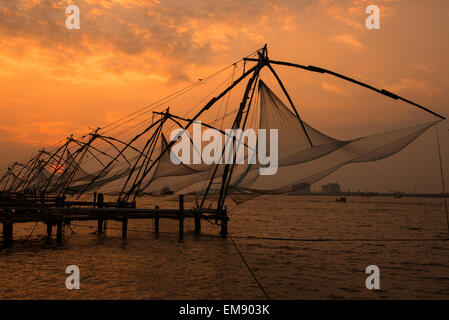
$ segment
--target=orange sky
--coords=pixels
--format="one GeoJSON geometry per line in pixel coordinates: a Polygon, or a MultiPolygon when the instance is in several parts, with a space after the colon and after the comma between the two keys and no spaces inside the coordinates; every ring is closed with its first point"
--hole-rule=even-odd
{"type": "MultiPolygon", "coordinates": [[[[70,134],[81,134],[115,120],[229,64],[268,43],[270,58],[319,66],[340,72],[414,100],[445,116],[449,116],[447,105],[449,100],[449,43],[446,38],[449,31],[449,2],[445,0],[358,0],[236,1],[90,0],[55,1],[45,0],[0,0],[0,134],[1,166],[42,146],[54,143],[70,134]],[[376,3],[381,9],[381,30],[366,30],[364,23],[366,17],[365,6],[376,3]],[[65,29],[65,7],[70,4],[79,5],[81,13],[81,30],[65,29]]],[[[434,118],[403,103],[392,101],[328,76],[276,67],[306,120],[315,127],[342,139],[365,135],[429,120],[434,118]]],[[[402,153],[377,165],[352,166],[329,177],[329,181],[343,181],[344,187],[378,190],[401,189],[437,192],[441,191],[435,152],[435,131],[431,130],[402,153]]],[[[440,127],[445,162],[449,163],[449,139],[447,122],[443,122],[440,127]]]]}

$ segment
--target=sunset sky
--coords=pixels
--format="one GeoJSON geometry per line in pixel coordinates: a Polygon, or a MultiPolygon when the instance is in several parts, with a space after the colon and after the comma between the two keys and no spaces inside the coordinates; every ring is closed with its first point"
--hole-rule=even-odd
{"type": "MultiPolygon", "coordinates": [[[[79,135],[107,124],[222,68],[268,43],[270,58],[331,69],[413,100],[445,116],[449,116],[449,41],[449,2],[445,0],[312,0],[278,1],[256,0],[243,1],[167,0],[84,0],[62,1],[40,0],[0,0],[0,166],[24,157],[38,148],[53,144],[71,134],[79,135]],[[381,30],[368,30],[365,26],[365,7],[371,4],[379,5],[381,30]],[[71,4],[80,6],[81,30],[67,30],[65,8],[71,4]]],[[[329,76],[276,67],[307,122],[337,138],[347,139],[433,120],[433,116],[400,102],[396,102],[329,76]]],[[[406,191],[441,192],[435,134],[434,127],[399,154],[378,163],[355,165],[340,170],[323,181],[340,181],[345,189],[387,191],[401,189],[406,191]]],[[[449,124],[446,120],[439,125],[446,178],[449,182],[449,124]]]]}

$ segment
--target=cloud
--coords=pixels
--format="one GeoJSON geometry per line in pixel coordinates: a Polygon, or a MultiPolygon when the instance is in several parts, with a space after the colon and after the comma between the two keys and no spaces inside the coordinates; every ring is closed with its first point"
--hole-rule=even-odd
{"type": "MultiPolygon", "coordinates": [[[[418,93],[435,94],[428,105],[445,106],[448,85],[440,80],[447,74],[446,43],[441,30],[447,29],[447,19],[434,19],[439,13],[444,16],[444,5],[432,7],[419,3],[410,6],[404,1],[375,1],[381,7],[381,24],[396,32],[370,32],[363,26],[366,18],[365,8],[372,1],[338,0],[315,1],[233,0],[214,1],[204,0],[147,0],[18,0],[12,1],[0,0],[0,110],[4,116],[0,118],[0,139],[31,142],[39,144],[58,139],[78,130],[86,131],[88,126],[101,125],[184,87],[186,80],[195,80],[220,69],[268,42],[270,58],[320,66],[364,79],[387,89],[402,91],[412,90],[418,93]],[[65,6],[76,3],[81,9],[81,29],[69,31],[65,27],[65,6]],[[409,37],[411,30],[402,27],[412,22],[416,10],[427,13],[420,16],[420,26],[416,26],[416,37],[409,37]]],[[[317,95],[303,94],[304,105],[339,104],[336,96],[351,92],[345,85],[321,79],[315,80],[313,73],[300,78],[298,73],[279,67],[279,74],[287,85],[299,84],[292,91],[292,95],[302,95],[302,88],[317,95]]],[[[313,110],[306,116],[317,117],[324,125],[327,120],[313,110]]],[[[346,107],[358,111],[356,103],[348,103],[346,107]]],[[[178,106],[181,112],[189,106],[178,106]]],[[[338,121],[352,121],[347,117],[338,121]]]]}
{"type": "Polygon", "coordinates": [[[413,67],[418,70],[421,71],[422,71],[426,72],[431,73],[435,72],[435,70],[420,62],[416,63],[415,63],[413,67]]]}
{"type": "Polygon", "coordinates": [[[347,46],[357,51],[361,51],[364,47],[364,46],[361,42],[357,40],[353,34],[349,33],[343,33],[331,38],[332,41],[338,42],[347,46]]]}
{"type": "Polygon", "coordinates": [[[16,141],[21,143],[38,145],[44,142],[47,144],[53,144],[59,141],[63,137],[67,136],[72,133],[76,134],[80,134],[86,131],[85,129],[80,131],[80,128],[77,128],[75,124],[68,121],[51,121],[41,122],[27,121],[19,125],[0,125],[0,141],[6,142],[9,141],[16,141]]]}
{"type": "MultiPolygon", "coordinates": [[[[34,63],[43,67],[49,76],[58,77],[70,66],[71,70],[78,69],[80,77],[87,78],[90,70],[94,70],[91,76],[98,80],[98,73],[112,73],[121,75],[127,71],[144,74],[152,74],[160,78],[183,81],[188,80],[187,69],[192,65],[214,64],[220,61],[228,60],[228,54],[243,41],[254,49],[264,43],[264,34],[278,30],[291,31],[296,28],[295,15],[287,8],[273,4],[269,1],[257,0],[250,2],[226,0],[221,2],[209,2],[194,0],[184,3],[177,1],[85,0],[75,1],[80,9],[81,29],[68,31],[65,27],[65,7],[75,2],[66,0],[57,1],[45,0],[34,1],[18,0],[6,4],[0,11],[0,33],[4,55],[26,60],[33,56],[34,63]],[[88,62],[95,60],[94,66],[88,62]]],[[[76,78],[78,73],[74,72],[71,77],[76,78]]]]}
{"type": "Polygon", "coordinates": [[[327,13],[335,19],[345,25],[351,28],[358,30],[363,30],[364,26],[363,13],[364,11],[360,10],[360,8],[351,7],[347,8],[343,7],[339,5],[332,5],[327,8],[327,13]]]}
{"type": "Polygon", "coordinates": [[[349,31],[366,32],[365,23],[367,16],[365,10],[368,5],[376,5],[380,8],[381,21],[388,19],[394,15],[397,7],[401,0],[379,0],[373,3],[373,0],[322,0],[320,3],[320,8],[326,11],[328,15],[337,21],[349,31]]]}
{"type": "Polygon", "coordinates": [[[431,84],[426,81],[422,80],[418,80],[411,78],[407,78],[405,77],[387,87],[394,92],[404,92],[411,91],[419,93],[424,95],[431,96],[442,91],[442,88],[431,84]]]}
{"type": "Polygon", "coordinates": [[[345,95],[347,94],[345,90],[338,86],[333,84],[331,84],[327,82],[323,81],[321,86],[324,90],[340,95],[345,95]]]}

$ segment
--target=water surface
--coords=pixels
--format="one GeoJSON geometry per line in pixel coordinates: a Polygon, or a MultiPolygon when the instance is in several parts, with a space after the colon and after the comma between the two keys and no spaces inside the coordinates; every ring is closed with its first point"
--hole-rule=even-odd
{"type": "MultiPolygon", "coordinates": [[[[447,238],[447,229],[442,199],[404,198],[348,197],[348,203],[336,203],[335,197],[313,196],[264,196],[245,203],[231,210],[229,230],[233,239],[269,295],[272,299],[323,299],[364,298],[407,299],[449,299],[449,241],[434,240],[447,238]],[[365,288],[365,267],[373,264],[379,266],[381,274],[381,290],[371,292],[365,288]],[[286,240],[264,239],[260,238],[281,238],[286,240]]],[[[14,236],[17,240],[11,249],[0,249],[0,299],[254,299],[264,299],[263,294],[246,268],[230,239],[223,240],[217,236],[219,229],[215,224],[202,222],[203,236],[193,235],[193,221],[186,220],[186,234],[183,242],[178,242],[176,221],[161,220],[159,238],[153,234],[153,221],[129,221],[128,240],[121,241],[121,224],[109,221],[106,238],[100,238],[94,234],[96,222],[73,222],[71,228],[67,228],[63,245],[44,242],[45,224],[15,225],[14,236]],[[67,290],[65,286],[67,265],[77,265],[81,272],[81,290],[67,290]]],[[[175,198],[156,202],[163,208],[177,205],[175,198]]],[[[156,205],[155,199],[140,199],[139,206],[152,206],[156,205]]],[[[236,204],[228,203],[230,210],[236,204]]]]}

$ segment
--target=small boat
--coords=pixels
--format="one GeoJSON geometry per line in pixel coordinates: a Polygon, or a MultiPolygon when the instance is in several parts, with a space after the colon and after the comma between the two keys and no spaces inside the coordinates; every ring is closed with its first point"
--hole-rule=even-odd
{"type": "Polygon", "coordinates": [[[336,202],[339,202],[346,203],[346,197],[340,197],[336,199],[336,202]]]}
{"type": "Polygon", "coordinates": [[[163,195],[170,195],[174,193],[174,192],[167,187],[165,187],[161,189],[160,194],[163,195]]]}

